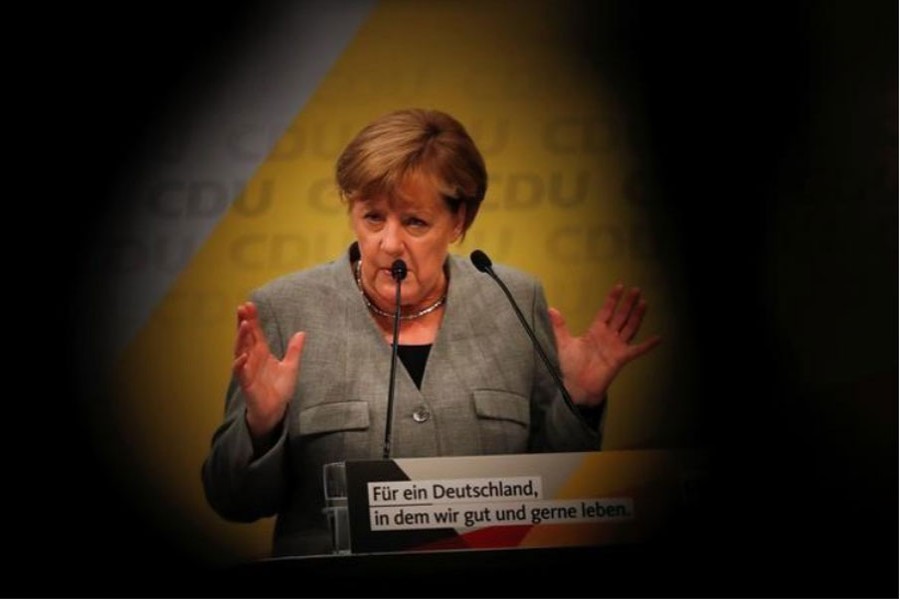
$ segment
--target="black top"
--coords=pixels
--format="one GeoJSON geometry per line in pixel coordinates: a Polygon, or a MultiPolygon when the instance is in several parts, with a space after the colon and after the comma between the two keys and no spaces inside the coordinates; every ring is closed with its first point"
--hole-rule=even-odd
{"type": "Polygon", "coordinates": [[[429,353],[432,346],[431,344],[424,345],[398,345],[398,356],[416,385],[420,390],[423,376],[429,353]]]}

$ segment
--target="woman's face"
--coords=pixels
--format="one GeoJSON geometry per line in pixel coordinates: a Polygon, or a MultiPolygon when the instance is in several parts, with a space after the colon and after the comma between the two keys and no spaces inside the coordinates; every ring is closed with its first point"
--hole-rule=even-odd
{"type": "Polygon", "coordinates": [[[361,278],[364,289],[372,301],[385,310],[392,311],[395,304],[396,284],[391,275],[391,265],[398,258],[406,262],[408,273],[401,286],[401,303],[407,311],[414,311],[427,306],[438,300],[446,290],[443,265],[448,253],[449,245],[461,237],[464,220],[464,204],[456,214],[450,210],[428,178],[413,175],[406,178],[391,197],[385,195],[366,200],[355,201],[350,212],[352,224],[360,248],[362,264],[361,278]]]}

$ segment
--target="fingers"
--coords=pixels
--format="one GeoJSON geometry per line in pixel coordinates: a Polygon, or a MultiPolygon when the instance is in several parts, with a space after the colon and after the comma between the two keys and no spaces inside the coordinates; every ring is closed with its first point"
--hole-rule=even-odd
{"type": "Polygon", "coordinates": [[[251,302],[248,311],[248,317],[247,321],[251,327],[251,331],[254,343],[263,342],[265,345],[266,341],[266,336],[262,329],[257,308],[251,302]]]}
{"type": "Polygon", "coordinates": [[[247,338],[249,327],[244,324],[245,322],[238,320],[238,328],[236,333],[233,354],[235,358],[246,351],[249,346],[249,341],[247,338]]]}
{"type": "Polygon", "coordinates": [[[628,361],[632,360],[645,354],[657,346],[662,342],[662,336],[656,335],[641,343],[629,347],[628,357],[628,361]]]}
{"type": "Polygon", "coordinates": [[[236,313],[237,319],[237,331],[235,339],[234,356],[232,367],[232,373],[238,380],[243,388],[249,387],[252,378],[253,365],[247,366],[251,361],[251,357],[255,340],[250,320],[256,316],[255,306],[250,302],[245,302],[238,306],[236,313]]]}
{"type": "Polygon", "coordinates": [[[306,336],[305,332],[298,332],[290,339],[283,361],[288,368],[295,374],[296,374],[299,369],[300,358],[305,341],[306,336]]]}
{"type": "Polygon", "coordinates": [[[621,330],[619,335],[624,341],[629,342],[633,339],[639,330],[647,310],[647,304],[645,300],[640,299],[636,306],[629,315],[627,320],[621,330]]]}
{"type": "Polygon", "coordinates": [[[613,288],[607,298],[597,315],[597,320],[602,323],[608,323],[612,317],[622,295],[624,287],[621,283],[617,283],[613,288]]]}
{"type": "Polygon", "coordinates": [[[258,311],[254,303],[250,302],[245,302],[238,306],[236,313],[237,315],[237,326],[238,330],[235,342],[234,356],[238,356],[242,352],[249,351],[255,343],[265,338],[259,322],[258,311]]]}
{"type": "Polygon", "coordinates": [[[615,332],[620,332],[623,328],[638,301],[640,297],[640,289],[635,287],[629,290],[621,304],[615,311],[612,317],[609,321],[609,327],[615,332]]]}
{"type": "Polygon", "coordinates": [[[232,373],[238,380],[243,388],[245,388],[250,384],[249,376],[245,367],[248,361],[249,357],[247,353],[243,353],[235,358],[232,367],[232,373]]]}
{"type": "Polygon", "coordinates": [[[640,288],[633,287],[626,294],[623,284],[616,284],[611,291],[589,328],[589,334],[593,336],[600,336],[607,329],[627,342],[634,338],[639,328],[647,308],[646,302],[642,299],[640,288]]]}
{"type": "Polygon", "coordinates": [[[255,321],[258,322],[258,310],[253,302],[244,302],[237,307],[236,315],[237,317],[237,327],[240,327],[241,323],[246,322],[251,322],[255,321]]]}
{"type": "Polygon", "coordinates": [[[257,340],[252,326],[249,321],[242,321],[239,326],[235,341],[234,356],[236,357],[241,354],[251,352],[257,340]]]}
{"type": "Polygon", "coordinates": [[[237,306],[236,315],[236,326],[237,330],[235,339],[234,356],[237,357],[243,350],[246,344],[246,334],[242,333],[242,324],[247,321],[249,307],[253,303],[245,302],[237,306]]]}
{"type": "Polygon", "coordinates": [[[236,312],[237,314],[237,327],[243,321],[258,317],[258,312],[257,308],[253,302],[248,301],[239,305],[236,312]]]}

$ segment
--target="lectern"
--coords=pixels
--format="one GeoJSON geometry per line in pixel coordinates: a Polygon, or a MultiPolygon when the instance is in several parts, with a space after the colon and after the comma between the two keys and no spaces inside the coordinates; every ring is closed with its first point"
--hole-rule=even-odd
{"type": "MultiPolygon", "coordinates": [[[[704,541],[704,536],[688,522],[699,513],[695,501],[705,470],[701,453],[663,450],[648,450],[347,461],[345,467],[350,549],[328,556],[272,559],[238,567],[218,583],[228,582],[230,594],[242,589],[257,596],[271,584],[291,595],[319,595],[416,597],[488,595],[515,596],[587,594],[593,596],[664,595],[674,582],[691,578],[716,553],[704,541]],[[486,580],[500,583],[501,588],[483,587],[486,580]]],[[[344,503],[339,499],[331,505],[340,508],[344,503]]]]}

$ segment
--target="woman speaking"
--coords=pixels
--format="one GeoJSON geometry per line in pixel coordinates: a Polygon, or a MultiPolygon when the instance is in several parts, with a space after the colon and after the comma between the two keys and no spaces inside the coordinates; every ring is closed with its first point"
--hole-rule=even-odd
{"type": "Polygon", "coordinates": [[[599,450],[604,402],[609,385],[624,365],[656,346],[659,337],[633,344],[647,307],[638,290],[615,286],[583,337],[572,337],[560,312],[547,308],[541,284],[523,272],[494,266],[559,371],[576,410],[571,408],[523,330],[503,291],[468,261],[449,253],[450,245],[462,238],[475,220],[488,184],[483,158],[462,125],[446,113],[430,110],[402,110],[385,115],[362,129],[337,160],[336,179],[342,197],[347,204],[356,242],[333,262],[276,279],[253,293],[252,300],[238,307],[232,381],[227,392],[225,421],[216,431],[202,473],[207,500],[222,517],[243,522],[277,514],[273,548],[275,555],[329,553],[331,539],[323,516],[322,465],[329,462],[381,458],[384,444],[398,285],[399,292],[398,357],[391,422],[391,457],[410,457],[599,450]],[[406,266],[404,277],[391,270],[399,258],[406,266]]]}

